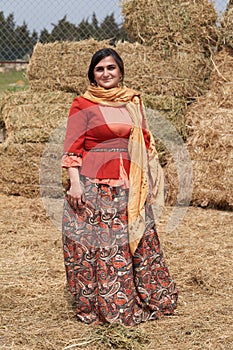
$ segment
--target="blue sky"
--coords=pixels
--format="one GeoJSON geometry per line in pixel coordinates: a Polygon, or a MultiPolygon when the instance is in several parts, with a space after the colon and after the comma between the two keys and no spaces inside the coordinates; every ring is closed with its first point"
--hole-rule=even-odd
{"type": "Polygon", "coordinates": [[[51,22],[55,24],[67,14],[67,20],[75,24],[79,24],[82,19],[91,19],[93,12],[95,12],[100,23],[108,14],[114,12],[116,21],[119,23],[121,22],[121,10],[119,4],[120,0],[44,0],[0,0],[0,11],[4,12],[5,17],[10,13],[14,13],[14,18],[17,25],[22,24],[24,19],[30,30],[36,29],[38,32],[44,28],[51,30],[52,28],[51,22]]]}
{"type": "MultiPolygon", "coordinates": [[[[122,23],[120,3],[120,0],[46,0],[0,0],[0,11],[3,11],[5,16],[9,15],[10,13],[14,13],[14,18],[17,25],[21,25],[25,19],[25,21],[31,31],[34,29],[39,33],[44,27],[50,31],[52,28],[52,23],[56,24],[60,19],[67,15],[67,20],[77,25],[83,19],[91,18],[93,12],[95,12],[100,23],[108,14],[114,13],[116,21],[122,23]]],[[[215,0],[214,2],[218,11],[219,12],[224,11],[228,0],[215,0]]]]}

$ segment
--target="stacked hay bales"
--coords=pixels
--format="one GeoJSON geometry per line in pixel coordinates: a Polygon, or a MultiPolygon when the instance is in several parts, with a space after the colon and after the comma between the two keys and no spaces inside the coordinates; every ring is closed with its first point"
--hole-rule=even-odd
{"type": "Polygon", "coordinates": [[[178,50],[183,45],[190,44],[194,42],[203,45],[215,45],[218,34],[215,24],[218,17],[213,4],[207,0],[193,0],[189,1],[175,0],[165,0],[161,1],[145,0],[123,0],[122,11],[124,18],[124,26],[132,38],[146,45],[151,46],[167,55],[171,55],[174,50],[178,50]]]}
{"type": "MultiPolygon", "coordinates": [[[[188,140],[187,147],[193,160],[194,180],[194,188],[191,202],[196,205],[228,208],[232,206],[232,178],[230,177],[232,156],[231,132],[225,130],[225,125],[229,131],[232,127],[232,108],[231,104],[232,96],[232,77],[229,76],[232,69],[229,56],[222,52],[215,58],[215,53],[220,41],[220,31],[216,24],[218,17],[213,4],[207,0],[185,2],[181,1],[124,0],[123,5],[124,25],[131,37],[156,52],[160,52],[163,63],[166,67],[166,72],[177,80],[186,81],[190,94],[178,91],[172,95],[196,102],[192,103],[188,113],[181,116],[187,126],[183,138],[188,140]],[[213,83],[213,77],[217,73],[217,77],[213,83]]],[[[172,158],[167,157],[167,163],[165,167],[165,173],[168,188],[167,197],[167,203],[175,204],[178,193],[177,165],[172,158]]],[[[231,48],[232,40],[231,25],[232,19],[231,2],[230,0],[222,25],[224,29],[224,44],[231,48]]],[[[187,202],[186,193],[179,193],[180,205],[187,202]]],[[[188,168],[185,163],[182,170],[184,183],[189,174],[185,173],[188,168]]],[[[166,87],[166,82],[162,80],[165,95],[172,93],[166,87]]],[[[178,191],[182,191],[182,183],[178,191]]],[[[176,88],[180,85],[176,82],[176,88]]]]}
{"type": "MultiPolygon", "coordinates": [[[[173,126],[187,143],[194,162],[195,182],[192,203],[199,205],[225,206],[230,205],[229,193],[226,197],[227,203],[223,204],[223,197],[215,200],[211,196],[211,186],[201,185],[202,191],[198,196],[197,192],[201,181],[208,181],[206,176],[198,177],[204,170],[198,170],[197,165],[200,158],[195,158],[197,148],[202,152],[206,151],[208,141],[203,147],[197,130],[205,131],[205,140],[209,139],[211,134],[208,125],[219,130],[221,126],[217,124],[217,118],[213,119],[213,124],[204,124],[209,117],[207,112],[210,106],[214,107],[216,114],[219,107],[218,92],[211,91],[205,96],[211,84],[218,85],[219,81],[212,83],[213,75],[209,79],[213,66],[218,75],[224,76],[222,90],[226,104],[229,98],[225,91],[229,89],[231,95],[230,81],[224,73],[225,66],[216,61],[214,53],[219,41],[219,30],[216,25],[217,17],[213,4],[206,0],[184,2],[180,1],[171,1],[129,0],[123,2],[123,12],[125,19],[125,26],[131,36],[138,41],[134,43],[124,42],[117,42],[115,48],[123,58],[125,65],[125,84],[142,92],[146,107],[154,109],[173,126]],[[186,116],[188,105],[196,100],[186,116]],[[205,121],[201,117],[205,115],[205,121]]],[[[31,89],[27,96],[35,94],[39,98],[54,94],[62,100],[62,120],[67,114],[74,94],[81,94],[85,91],[88,84],[87,71],[91,56],[97,50],[104,47],[109,47],[109,43],[105,41],[99,42],[92,39],[79,42],[59,42],[44,44],[38,43],[35,47],[27,72],[31,89]]],[[[56,104],[51,103],[49,114],[52,122],[47,131],[35,128],[38,119],[46,120],[45,114],[41,112],[40,106],[34,107],[32,112],[29,107],[24,107],[31,102],[24,103],[22,98],[18,97],[18,101],[11,111],[12,97],[8,97],[2,112],[7,130],[8,150],[9,154],[17,154],[17,149],[23,145],[25,151],[18,153],[23,160],[22,153],[28,155],[32,146],[38,146],[37,154],[41,154],[40,146],[44,146],[52,129],[56,127],[60,121],[56,112],[56,104]],[[27,119],[30,113],[35,113],[30,119],[31,129],[25,130],[24,115],[27,119]],[[12,145],[17,142],[16,150],[12,145]]],[[[168,204],[174,204],[176,199],[176,170],[169,153],[158,140],[157,144],[160,154],[160,159],[165,169],[168,187],[168,204]]],[[[23,179],[13,192],[29,196],[32,192],[26,190],[23,179]]],[[[152,112],[149,116],[149,124],[155,135],[157,126],[152,112]]],[[[214,137],[218,140],[227,140],[222,128],[214,137]]],[[[12,187],[8,187],[7,193],[11,193],[12,187]]],[[[218,56],[220,61],[227,58],[218,56]]],[[[34,191],[33,195],[37,195],[39,191],[34,191]]],[[[229,117],[224,118],[230,123],[229,117]]],[[[38,168],[39,163],[33,162],[38,168]]],[[[185,192],[180,199],[185,198],[185,192]]],[[[29,178],[24,180],[33,182],[29,178]]],[[[8,183],[13,183],[11,178],[8,183]]]]}
{"type": "MultiPolygon", "coordinates": [[[[183,48],[182,52],[178,52],[175,57],[169,57],[164,61],[161,51],[136,43],[123,42],[118,42],[115,48],[122,57],[126,68],[125,77],[125,84],[146,94],[155,95],[167,95],[174,96],[178,98],[190,98],[202,94],[202,91],[206,89],[209,70],[211,63],[202,53],[198,53],[195,57],[195,48],[183,48]]],[[[98,49],[110,46],[106,41],[98,42],[92,39],[79,42],[60,42],[44,44],[39,43],[35,46],[33,54],[28,67],[28,77],[31,88],[35,91],[58,90],[69,92],[74,92],[80,94],[84,92],[88,84],[87,77],[87,71],[91,56],[98,49]]]]}
{"type": "MultiPolygon", "coordinates": [[[[143,94],[145,106],[157,110],[175,126],[185,140],[186,134],[184,115],[187,107],[187,99],[192,96],[197,94],[200,87],[200,81],[198,82],[194,75],[192,80],[182,79],[176,79],[167,69],[167,63],[162,60],[161,53],[138,43],[118,42],[116,45],[116,49],[123,59],[125,66],[125,84],[135,89],[140,90],[143,94]]],[[[58,90],[80,94],[86,90],[88,84],[87,75],[88,66],[92,55],[95,51],[103,47],[110,47],[107,41],[98,42],[92,39],[79,42],[59,42],[44,44],[39,43],[35,46],[33,54],[28,67],[28,77],[32,91],[43,91],[58,90]]],[[[157,141],[157,145],[160,153],[160,159],[163,165],[166,164],[168,154],[161,142],[157,141]]],[[[149,120],[152,131],[157,128],[153,120],[149,120]]],[[[186,66],[188,70],[188,63],[186,66]]]]}
{"type": "Polygon", "coordinates": [[[80,94],[85,91],[87,84],[87,70],[92,54],[99,49],[107,45],[105,41],[99,42],[93,39],[76,42],[59,42],[44,44],[39,43],[35,46],[32,57],[29,63],[27,71],[28,78],[32,91],[58,91],[73,92],[80,94]]]}
{"type": "Polygon", "coordinates": [[[187,110],[187,102],[185,98],[177,98],[173,96],[165,95],[159,95],[155,96],[147,94],[142,95],[146,110],[146,115],[149,127],[155,138],[156,144],[156,148],[159,154],[159,159],[162,166],[166,165],[168,160],[171,156],[169,148],[171,148],[171,143],[177,142],[177,137],[179,137],[178,143],[185,141],[187,138],[186,121],[185,114],[187,110]]]}
{"type": "MultiPolygon", "coordinates": [[[[218,54],[215,59],[215,68],[212,72],[210,90],[206,95],[199,98],[196,102],[192,104],[186,116],[189,130],[189,135],[187,145],[190,154],[193,161],[194,183],[192,198],[192,204],[204,207],[212,207],[224,209],[233,209],[233,117],[233,57],[226,48],[218,54]]],[[[169,184],[171,188],[170,203],[174,204],[177,190],[177,176],[174,162],[169,161],[165,169],[169,184]]]]}
{"type": "Polygon", "coordinates": [[[170,92],[175,96],[192,98],[203,94],[204,91],[208,89],[208,83],[210,72],[212,67],[209,57],[216,46],[219,39],[219,32],[216,23],[218,17],[213,4],[206,0],[193,1],[169,0],[162,1],[140,0],[124,0],[122,8],[125,22],[124,23],[126,29],[130,36],[155,52],[159,52],[161,57],[161,63],[156,59],[157,66],[153,67],[160,78],[165,90],[165,94],[169,93],[170,88],[166,89],[167,85],[174,85],[174,91],[170,92]],[[184,87],[180,92],[179,85],[184,87]]]}
{"type": "MultiPolygon", "coordinates": [[[[46,141],[47,143],[53,130],[65,121],[74,95],[57,91],[59,92],[41,92],[25,91],[11,94],[7,94],[2,98],[1,117],[6,129],[5,141],[0,145],[0,160],[2,167],[1,186],[3,193],[10,195],[21,195],[27,197],[34,197],[40,194],[39,178],[41,163],[41,158],[45,149],[46,141]]],[[[50,161],[49,167],[53,166],[50,161]]],[[[59,153],[55,152],[57,157],[59,153]]],[[[61,138],[65,135],[61,134],[61,138]]]]}

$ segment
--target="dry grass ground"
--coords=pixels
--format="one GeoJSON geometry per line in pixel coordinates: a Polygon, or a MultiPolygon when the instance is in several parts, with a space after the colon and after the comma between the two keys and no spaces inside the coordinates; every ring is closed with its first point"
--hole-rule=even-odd
{"type": "Polygon", "coordinates": [[[168,207],[158,225],[162,245],[170,270],[178,285],[180,294],[178,307],[174,316],[161,318],[160,320],[146,323],[132,329],[121,327],[92,327],[76,321],[71,299],[66,291],[61,238],[61,234],[46,215],[40,199],[30,199],[22,197],[0,195],[0,201],[1,223],[0,221],[2,274],[1,309],[2,316],[1,327],[1,350],[65,350],[74,349],[97,350],[101,349],[146,350],[190,350],[195,349],[228,350],[232,349],[232,242],[233,216],[232,212],[212,210],[190,207],[179,227],[170,233],[166,233],[167,218],[173,209],[168,207]]]}

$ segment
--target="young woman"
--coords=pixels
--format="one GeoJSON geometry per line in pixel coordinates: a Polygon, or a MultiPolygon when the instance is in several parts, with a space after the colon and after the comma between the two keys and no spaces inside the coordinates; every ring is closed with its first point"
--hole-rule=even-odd
{"type": "Polygon", "coordinates": [[[122,59],[114,49],[105,48],[93,54],[88,73],[90,84],[84,95],[74,99],[68,118],[62,166],[68,169],[70,186],[65,199],[63,221],[63,236],[65,265],[68,284],[71,293],[75,295],[77,318],[86,323],[99,324],[116,322],[132,326],[144,321],[156,319],[163,315],[173,314],[177,301],[177,290],[165,263],[158,239],[152,207],[163,205],[163,178],[152,136],[146,125],[140,93],[124,86],[124,67],[122,59]]]}

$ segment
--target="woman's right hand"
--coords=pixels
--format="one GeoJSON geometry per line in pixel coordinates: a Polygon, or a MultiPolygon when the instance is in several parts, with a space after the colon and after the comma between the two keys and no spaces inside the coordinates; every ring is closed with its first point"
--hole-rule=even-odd
{"type": "Polygon", "coordinates": [[[83,188],[81,184],[80,183],[78,184],[72,184],[70,188],[67,192],[67,199],[70,205],[76,210],[79,208],[82,208],[85,204],[85,197],[83,188]]]}
{"type": "Polygon", "coordinates": [[[81,208],[85,205],[85,201],[84,188],[80,180],[78,167],[72,167],[68,169],[70,179],[70,183],[71,185],[68,191],[67,192],[67,199],[70,205],[76,210],[79,208],[81,208]]]}

